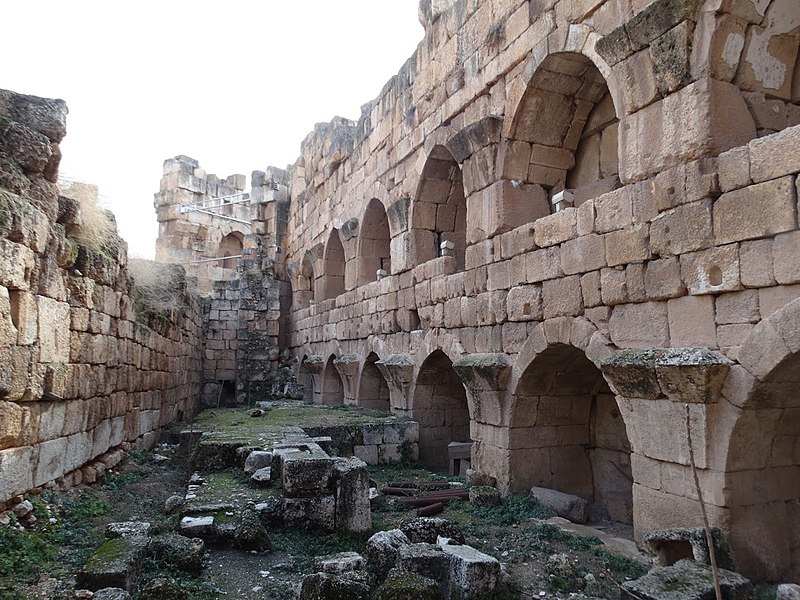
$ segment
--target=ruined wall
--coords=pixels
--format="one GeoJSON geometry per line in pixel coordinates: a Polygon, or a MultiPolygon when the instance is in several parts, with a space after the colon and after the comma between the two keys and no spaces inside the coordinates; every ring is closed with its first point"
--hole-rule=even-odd
{"type": "Polygon", "coordinates": [[[244,175],[231,175],[223,180],[212,174],[206,174],[197,161],[186,155],[165,160],[159,192],[155,194],[155,205],[159,229],[156,245],[156,260],[160,262],[182,264],[190,276],[196,278],[198,292],[209,295],[214,281],[235,279],[239,259],[245,246],[245,238],[251,233],[249,195],[245,192],[246,180],[244,175]]]}
{"type": "Polygon", "coordinates": [[[174,309],[164,311],[148,306],[130,285],[126,245],[113,231],[95,244],[84,241],[89,225],[78,201],[59,196],[56,186],[59,157],[58,144],[66,133],[66,105],[61,100],[47,100],[0,90],[0,376],[0,502],[37,487],[55,484],[67,487],[91,481],[122,458],[124,449],[153,445],[162,426],[193,414],[200,389],[201,367],[201,322],[198,302],[187,294],[181,270],[173,280],[174,309]]]}
{"type": "MultiPolygon", "coordinates": [[[[356,122],[338,119],[314,129],[291,175],[286,266],[294,288],[291,345],[318,403],[362,402],[362,378],[376,365],[389,388],[392,411],[415,415],[431,411],[427,359],[444,353],[465,387],[474,467],[496,478],[504,490],[547,485],[587,496],[597,514],[634,524],[637,537],[657,528],[681,525],[699,513],[688,464],[685,418],[689,413],[701,482],[714,522],[731,532],[743,567],[754,576],[775,579],[800,573],[798,429],[789,373],[798,349],[795,336],[776,324],[795,317],[799,300],[797,190],[800,101],[798,54],[800,7],[788,0],[720,2],[665,0],[636,2],[544,0],[422,3],[426,35],[418,50],[356,122]],[[653,349],[710,348],[711,356],[679,353],[663,358],[673,379],[649,388],[628,388],[605,361],[632,351],[648,374],[659,371],[653,349]],[[758,362],[755,340],[769,331],[781,356],[758,362]],[[738,453],[758,440],[761,451],[754,462],[739,461],[738,453]],[[762,410],[769,424],[756,433],[745,427],[762,410]],[[792,532],[786,536],[757,534],[774,526],[792,532]],[[756,485],[767,492],[747,496],[739,490],[756,485]],[[764,516],[778,510],[781,519],[767,523],[764,516]],[[616,403],[608,403],[608,384],[616,394],[616,403]]],[[[459,425],[450,417],[419,436],[432,448],[442,448],[459,425]]]]}

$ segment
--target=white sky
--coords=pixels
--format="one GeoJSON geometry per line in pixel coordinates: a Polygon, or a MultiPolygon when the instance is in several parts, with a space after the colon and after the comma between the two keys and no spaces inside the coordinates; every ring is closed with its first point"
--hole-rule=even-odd
{"type": "Polygon", "coordinates": [[[206,171],[223,177],[235,173],[249,174],[270,165],[284,167],[297,159],[301,142],[317,122],[327,122],[335,115],[358,119],[361,105],[376,97],[385,83],[411,55],[424,34],[417,18],[418,0],[224,0],[144,0],[126,3],[106,0],[8,0],[0,6],[5,57],[0,68],[0,88],[66,100],[69,106],[68,133],[62,145],[61,175],[99,185],[101,194],[115,215],[133,256],[152,257],[157,229],[152,201],[159,184],[163,160],[178,154],[192,156],[206,171]]]}

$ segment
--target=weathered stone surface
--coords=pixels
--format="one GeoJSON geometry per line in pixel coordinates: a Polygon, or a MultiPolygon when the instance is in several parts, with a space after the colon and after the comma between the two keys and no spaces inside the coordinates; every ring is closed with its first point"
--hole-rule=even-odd
{"type": "Polygon", "coordinates": [[[130,591],[140,570],[146,551],[148,543],[147,539],[139,536],[133,537],[122,537],[109,540],[97,548],[77,576],[77,587],[93,590],[110,587],[117,587],[130,591]]]}
{"type": "Polygon", "coordinates": [[[94,592],[93,600],[131,600],[131,596],[126,590],[119,588],[104,588],[94,592]]]}
{"type": "Polygon", "coordinates": [[[151,526],[150,522],[131,521],[126,522],[117,522],[108,524],[105,531],[106,538],[111,539],[122,537],[147,537],[149,533],[151,526]]]}
{"type": "Polygon", "coordinates": [[[149,551],[155,559],[174,566],[179,569],[191,573],[199,573],[203,567],[203,558],[205,551],[205,542],[199,538],[189,538],[172,533],[168,533],[151,538],[149,551]]]}
{"type": "Polygon", "coordinates": [[[428,543],[414,543],[403,546],[398,550],[397,569],[418,575],[435,581],[445,596],[449,598],[450,590],[450,556],[444,552],[443,547],[428,543]]]}
{"type": "Polygon", "coordinates": [[[365,563],[364,558],[356,552],[343,552],[334,554],[317,557],[314,560],[314,569],[318,572],[334,574],[340,574],[353,571],[359,571],[363,570],[365,563]]]}
{"type": "MultiPolygon", "coordinates": [[[[714,586],[710,567],[690,560],[682,560],[670,566],[656,568],[640,579],[623,583],[623,590],[628,591],[645,600],[701,600],[714,597],[714,586]]],[[[720,576],[723,598],[730,600],[745,600],[751,597],[753,587],[748,580],[737,573],[720,568],[720,576]]]]}
{"type": "Polygon", "coordinates": [[[345,598],[355,600],[370,600],[370,588],[364,577],[354,573],[349,573],[342,575],[337,575],[326,573],[317,573],[303,577],[299,600],[339,600],[345,598]]]}
{"type": "Polygon", "coordinates": [[[187,600],[189,596],[188,592],[182,588],[178,582],[167,578],[156,578],[145,583],[140,590],[138,597],[142,600],[187,600]]]}
{"type": "Polygon", "coordinates": [[[251,475],[260,469],[271,466],[273,457],[271,452],[261,451],[251,451],[245,461],[244,469],[245,473],[251,475]]]}
{"type": "Polygon", "coordinates": [[[374,572],[379,581],[385,578],[387,574],[396,564],[398,551],[400,547],[411,543],[408,537],[399,529],[377,532],[367,541],[366,553],[369,569],[374,572]]]}
{"type": "MultiPolygon", "coordinates": [[[[684,528],[650,532],[644,536],[643,542],[649,551],[656,556],[656,566],[669,566],[683,558],[687,558],[684,554],[689,550],[693,560],[709,565],[711,564],[706,533],[703,528],[684,528]]],[[[736,571],[736,564],[730,547],[726,538],[718,528],[712,528],[712,538],[714,543],[715,555],[718,567],[732,571],[736,571]]]]}
{"type": "Polygon", "coordinates": [[[451,600],[487,600],[496,596],[502,581],[502,573],[501,566],[498,560],[466,545],[444,545],[443,552],[450,557],[450,579],[449,584],[450,596],[451,600]]]}
{"type": "Polygon", "coordinates": [[[415,574],[402,571],[394,570],[387,579],[378,589],[375,594],[376,600],[406,600],[412,598],[416,600],[446,600],[437,582],[432,579],[415,574]]]}
{"type": "Polygon", "coordinates": [[[336,528],[342,531],[349,531],[360,532],[370,530],[372,523],[369,496],[369,475],[366,464],[358,458],[351,458],[347,459],[336,459],[333,473],[336,489],[336,528]]]}
{"type": "Polygon", "coordinates": [[[584,523],[588,520],[589,512],[589,506],[587,501],[577,496],[550,489],[538,487],[533,487],[530,492],[532,497],[545,507],[551,509],[559,516],[566,518],[575,523],[584,523]]]}
{"type": "Polygon", "coordinates": [[[408,538],[412,543],[422,543],[435,544],[439,537],[454,539],[457,543],[464,543],[465,539],[463,534],[459,528],[445,519],[440,517],[421,517],[404,522],[401,526],[400,529],[408,538]]]}

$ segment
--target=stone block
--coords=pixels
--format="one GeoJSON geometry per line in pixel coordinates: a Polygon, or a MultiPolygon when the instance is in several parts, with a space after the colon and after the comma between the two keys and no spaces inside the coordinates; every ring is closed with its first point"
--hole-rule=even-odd
{"type": "Polygon", "coordinates": [[[560,255],[561,249],[557,246],[536,250],[528,254],[526,268],[528,283],[536,283],[563,276],[563,272],[561,266],[560,255]]]}
{"type": "Polygon", "coordinates": [[[624,188],[610,192],[599,197],[594,200],[595,215],[595,228],[598,233],[606,233],[620,229],[624,229],[632,224],[632,195],[630,187],[622,187],[624,188]]]}
{"type": "Polygon", "coordinates": [[[797,193],[792,176],[758,184],[724,194],[715,202],[713,210],[714,236],[717,244],[760,238],[795,229],[797,224],[796,215],[797,193]]]}
{"type": "Polygon", "coordinates": [[[398,549],[397,568],[403,571],[415,574],[435,581],[446,598],[450,598],[450,555],[445,553],[441,547],[430,543],[414,543],[402,546],[398,549]]]}
{"type": "MultiPolygon", "coordinates": [[[[710,566],[704,565],[691,560],[681,560],[670,566],[653,568],[648,574],[637,580],[625,582],[622,586],[623,593],[627,593],[642,600],[659,600],[670,595],[675,595],[674,586],[676,580],[681,582],[680,598],[687,600],[699,600],[714,596],[715,585],[710,566]]],[[[738,573],[724,569],[719,569],[719,576],[723,597],[732,600],[745,600],[752,597],[753,589],[750,581],[738,573]]]]}
{"type": "Polygon", "coordinates": [[[670,342],[673,347],[716,347],[716,330],[714,320],[714,298],[710,296],[685,296],[667,301],[670,335],[670,342]]]}
{"type": "Polygon", "coordinates": [[[758,183],[800,172],[800,159],[797,149],[800,144],[800,126],[794,126],[769,136],[752,140],[749,144],[750,164],[750,174],[754,182],[758,183]]]}
{"type": "Polygon", "coordinates": [[[690,294],[695,295],[741,290],[738,245],[732,244],[680,256],[682,278],[685,283],[690,294]]]}
{"type": "Polygon", "coordinates": [[[533,487],[530,491],[532,497],[545,507],[554,511],[557,515],[570,520],[575,523],[584,523],[588,520],[589,514],[589,506],[587,501],[577,496],[550,489],[539,487],[533,487]]]}
{"type": "Polygon", "coordinates": [[[250,452],[245,460],[244,467],[244,471],[246,474],[251,475],[260,469],[271,466],[273,457],[272,452],[258,451],[259,450],[250,452]]]}
{"type": "Polygon", "coordinates": [[[560,253],[562,270],[567,275],[583,273],[600,269],[606,266],[604,240],[602,236],[595,234],[588,234],[567,241],[562,244],[560,253]]]}
{"type": "Polygon", "coordinates": [[[299,595],[299,600],[328,600],[334,598],[345,598],[355,600],[370,600],[370,588],[365,575],[360,572],[345,573],[340,575],[320,572],[315,574],[307,575],[303,578],[299,595]]]}
{"type": "Polygon", "coordinates": [[[450,558],[450,568],[449,587],[451,600],[480,600],[495,597],[503,580],[503,573],[498,560],[467,545],[442,545],[443,552],[450,558]]]}
{"type": "Polygon", "coordinates": [[[559,244],[567,240],[577,237],[577,210],[573,208],[569,208],[554,214],[538,219],[534,226],[534,240],[537,246],[543,248],[559,244]]]}
{"type": "Polygon", "coordinates": [[[507,314],[510,321],[521,321],[542,320],[542,287],[538,285],[525,285],[512,288],[508,293],[506,298],[507,302],[507,314]]]}
{"type": "Polygon", "coordinates": [[[775,237],[772,244],[774,277],[778,284],[785,285],[792,284],[800,282],[800,231],[794,231],[782,234],[775,237]]]}
{"type": "Polygon", "coordinates": [[[645,273],[645,288],[647,297],[654,300],[660,300],[679,297],[686,293],[686,288],[681,278],[680,267],[680,263],[677,257],[654,260],[647,263],[645,273]]]}
{"type": "Polygon", "coordinates": [[[369,476],[366,463],[358,458],[335,458],[334,475],[336,494],[336,528],[341,531],[362,532],[370,529],[372,523],[369,496],[369,476]]]}
{"type": "Polygon", "coordinates": [[[683,21],[657,38],[653,41],[648,52],[652,60],[657,88],[660,95],[665,97],[689,83],[693,77],[690,71],[690,57],[694,28],[694,24],[688,21],[683,21]]]}
{"type": "Polygon", "coordinates": [[[699,202],[684,205],[663,212],[653,219],[650,228],[650,245],[653,253],[661,257],[674,256],[689,252],[705,249],[714,244],[714,232],[712,224],[712,200],[704,200],[699,202]]]}
{"type": "Polygon", "coordinates": [[[116,587],[131,591],[141,568],[147,550],[148,540],[140,536],[134,537],[122,537],[109,540],[95,550],[77,577],[77,587],[94,591],[110,587],[116,587]]]}
{"type": "Polygon", "coordinates": [[[360,459],[369,465],[375,465],[379,464],[379,454],[377,445],[355,445],[353,448],[353,452],[354,456],[360,459]]]}
{"type": "Polygon", "coordinates": [[[651,54],[647,49],[635,53],[614,66],[612,70],[624,93],[627,104],[626,108],[629,113],[634,113],[651,104],[661,97],[651,54]]]}
{"type": "Polygon", "coordinates": [[[282,486],[285,494],[289,496],[300,495],[310,493],[324,493],[330,489],[334,465],[334,460],[330,458],[313,458],[298,452],[298,454],[288,454],[283,457],[281,471],[282,486]]]}
{"type": "Polygon", "coordinates": [[[746,187],[751,185],[750,169],[749,146],[743,146],[728,151],[722,154],[718,158],[719,180],[720,189],[723,193],[746,187]]]}
{"type": "Polygon", "coordinates": [[[42,296],[37,296],[39,332],[40,358],[41,362],[51,362],[66,363],[70,362],[70,305],[42,296]]]}
{"type": "Polygon", "coordinates": [[[754,323],[758,322],[761,317],[759,311],[759,300],[757,290],[745,290],[738,292],[723,294],[716,298],[716,324],[731,324],[754,323]]]}
{"type": "Polygon", "coordinates": [[[542,289],[542,301],[543,315],[545,319],[561,316],[576,316],[582,312],[583,304],[580,280],[580,276],[575,275],[552,280],[544,281],[542,289]]]}
{"type": "Polygon", "coordinates": [[[377,532],[367,541],[366,552],[367,558],[370,569],[374,571],[379,581],[384,579],[388,573],[395,565],[397,561],[398,552],[401,547],[411,543],[407,536],[399,529],[377,532]]]}
{"type": "Polygon", "coordinates": [[[670,343],[668,314],[666,303],[656,302],[649,302],[640,304],[622,304],[614,307],[609,323],[611,339],[619,348],[658,348],[669,347],[670,343]]]}
{"type": "Polygon", "coordinates": [[[334,494],[298,498],[284,498],[283,505],[283,517],[285,526],[312,531],[318,531],[331,532],[335,530],[336,501],[334,494]]]}
{"type": "Polygon", "coordinates": [[[745,287],[767,287],[775,285],[774,271],[772,257],[772,239],[766,239],[743,242],[740,246],[740,260],[741,282],[745,287]]]}
{"type": "Polygon", "coordinates": [[[617,269],[612,269],[603,269],[600,273],[600,284],[602,303],[609,306],[627,303],[629,299],[627,289],[627,280],[625,271],[617,269]]]}
{"type": "Polygon", "coordinates": [[[626,183],[642,180],[673,166],[706,156],[713,156],[730,149],[745,144],[756,136],[755,125],[738,88],[730,84],[706,78],[699,80],[629,116],[627,127],[620,128],[620,148],[625,150],[620,157],[620,179],[626,183]]]}
{"type": "Polygon", "coordinates": [[[364,569],[365,563],[364,558],[356,552],[348,551],[323,556],[319,556],[314,559],[313,567],[316,572],[338,574],[355,571],[360,571],[364,569]]]}
{"type": "MultiPolygon", "coordinates": [[[[609,233],[603,236],[604,240],[606,263],[611,267],[648,260],[651,255],[649,243],[649,225],[642,224],[629,227],[625,229],[609,233]]],[[[562,246],[562,258],[564,252],[562,246]]]]}
{"type": "Polygon", "coordinates": [[[583,298],[583,305],[588,308],[597,306],[602,304],[601,287],[601,278],[600,271],[594,271],[581,276],[581,290],[583,298]]]}

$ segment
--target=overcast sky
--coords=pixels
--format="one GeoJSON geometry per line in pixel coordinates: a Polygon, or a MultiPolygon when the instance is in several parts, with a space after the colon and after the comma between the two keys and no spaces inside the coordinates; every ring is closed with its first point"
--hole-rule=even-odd
{"type": "Polygon", "coordinates": [[[417,17],[418,0],[258,0],[195,1],[177,0],[144,0],[133,4],[101,0],[9,0],[2,8],[4,59],[0,68],[0,88],[66,100],[69,106],[68,133],[62,145],[61,175],[99,185],[102,196],[117,216],[122,235],[129,243],[131,256],[152,257],[157,229],[152,201],[159,184],[163,160],[181,153],[197,159],[206,171],[223,177],[235,173],[247,174],[270,165],[284,167],[297,159],[301,142],[317,122],[328,121],[335,115],[358,119],[361,105],[376,97],[387,80],[398,71],[424,35],[417,17]]]}

